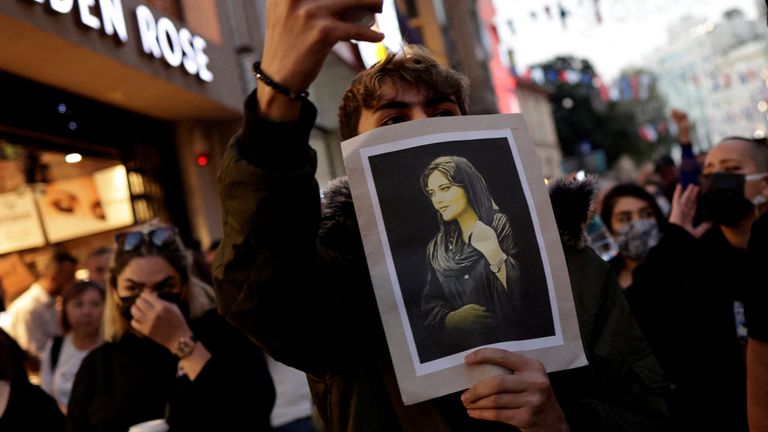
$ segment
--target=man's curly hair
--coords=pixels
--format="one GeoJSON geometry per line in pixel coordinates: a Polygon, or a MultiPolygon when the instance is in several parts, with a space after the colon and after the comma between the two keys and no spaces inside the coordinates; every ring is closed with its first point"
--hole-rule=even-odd
{"type": "Polygon", "coordinates": [[[357,135],[362,109],[372,109],[379,100],[382,89],[387,83],[410,85],[424,90],[431,96],[449,96],[455,99],[462,114],[466,115],[468,111],[468,97],[469,81],[464,75],[439,63],[429,51],[419,45],[406,45],[401,52],[388,54],[383,60],[356,76],[342,98],[338,113],[341,138],[345,140],[357,135]]]}

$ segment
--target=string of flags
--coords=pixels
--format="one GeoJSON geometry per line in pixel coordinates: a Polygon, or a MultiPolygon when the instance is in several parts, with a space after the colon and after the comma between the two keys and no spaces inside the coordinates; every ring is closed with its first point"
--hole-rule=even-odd
{"type": "MultiPolygon", "coordinates": [[[[560,2],[556,2],[558,3],[545,5],[539,9],[532,9],[529,13],[529,18],[533,21],[537,21],[541,15],[542,16],[551,21],[555,19],[559,19],[564,30],[567,29],[569,19],[573,12],[560,2]]],[[[601,11],[600,0],[592,0],[592,6],[594,10],[594,17],[595,21],[598,25],[603,23],[603,15],[601,11]]],[[[507,21],[507,25],[513,35],[516,34],[515,25],[511,19],[507,21]]],[[[581,7],[584,5],[584,0],[579,0],[578,6],[581,7]]]]}
{"type": "Polygon", "coordinates": [[[674,85],[684,85],[689,82],[696,87],[702,89],[707,89],[716,92],[722,91],[738,85],[746,85],[765,80],[768,76],[768,67],[764,67],[760,69],[756,67],[744,67],[728,72],[718,73],[714,71],[707,73],[698,73],[676,72],[664,74],[664,78],[674,85]]]}

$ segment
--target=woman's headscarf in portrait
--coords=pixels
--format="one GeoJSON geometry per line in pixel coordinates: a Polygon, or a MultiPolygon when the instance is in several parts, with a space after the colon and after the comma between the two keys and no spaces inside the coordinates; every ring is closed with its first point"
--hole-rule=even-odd
{"type": "MultiPolygon", "coordinates": [[[[432,161],[422,175],[421,180],[422,191],[427,192],[427,179],[435,172],[440,172],[452,185],[460,187],[465,191],[469,204],[474,210],[480,220],[487,225],[493,227],[499,237],[501,228],[495,218],[498,208],[490,195],[484,179],[471,163],[462,157],[454,156],[443,156],[432,161]]],[[[447,222],[438,214],[438,219],[440,230],[436,237],[431,241],[427,249],[428,258],[436,270],[448,274],[460,272],[468,265],[482,256],[475,248],[458,248],[460,238],[458,222],[453,221],[447,222]]]]}

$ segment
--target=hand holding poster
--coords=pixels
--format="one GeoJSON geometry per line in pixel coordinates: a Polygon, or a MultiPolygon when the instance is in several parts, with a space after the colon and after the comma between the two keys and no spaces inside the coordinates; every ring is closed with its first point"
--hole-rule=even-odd
{"type": "Polygon", "coordinates": [[[341,144],[374,289],[404,403],[411,404],[463,389],[500,371],[493,366],[465,366],[463,357],[480,347],[489,346],[517,352],[542,362],[549,372],[586,365],[586,359],[582,347],[565,260],[539,164],[521,114],[427,119],[374,130],[341,144]]]}

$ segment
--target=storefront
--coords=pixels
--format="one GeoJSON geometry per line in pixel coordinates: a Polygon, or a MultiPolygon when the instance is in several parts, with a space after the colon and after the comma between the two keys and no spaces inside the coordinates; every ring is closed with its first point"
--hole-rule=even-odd
{"type": "Polygon", "coordinates": [[[6,284],[18,271],[19,261],[33,271],[37,261],[55,249],[65,249],[83,259],[92,248],[111,243],[115,231],[155,218],[176,225],[189,245],[197,241],[204,247],[221,235],[221,219],[214,179],[226,142],[238,125],[244,90],[242,69],[230,23],[234,3],[211,0],[142,1],[132,0],[12,0],[0,2],[0,203],[0,276],[6,284]]]}

